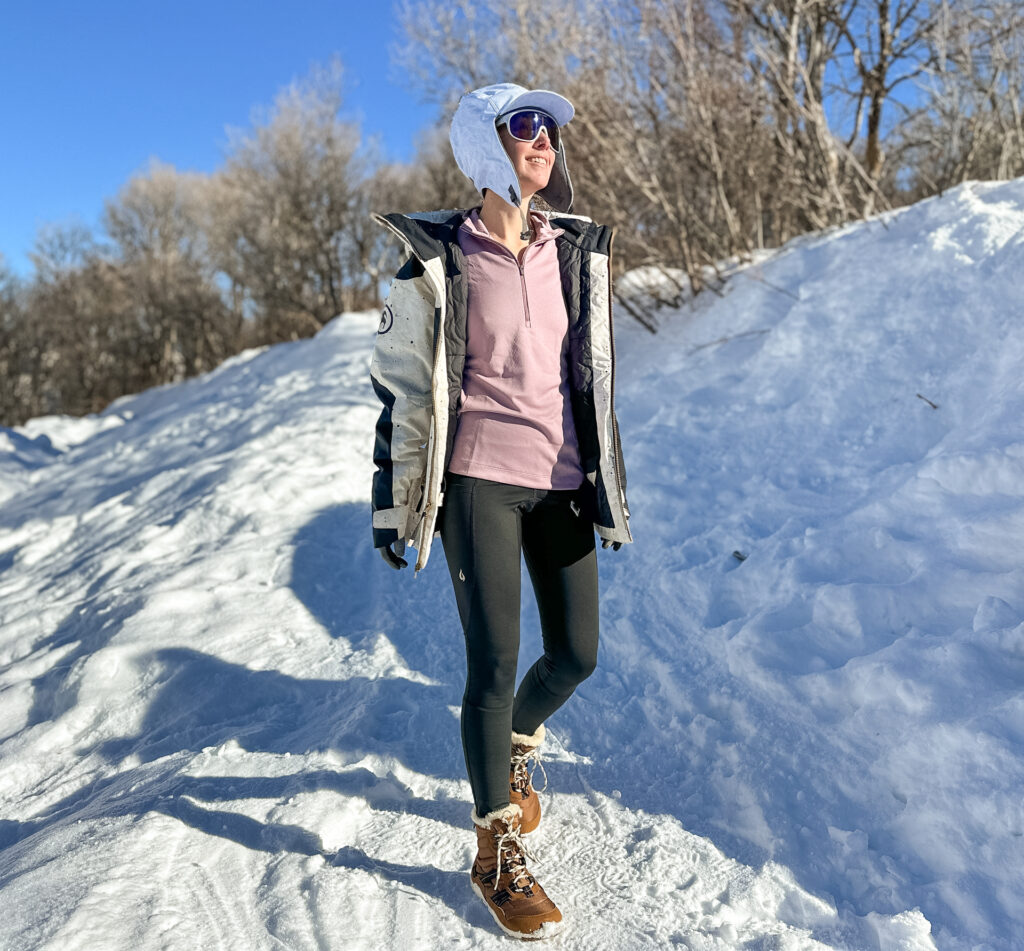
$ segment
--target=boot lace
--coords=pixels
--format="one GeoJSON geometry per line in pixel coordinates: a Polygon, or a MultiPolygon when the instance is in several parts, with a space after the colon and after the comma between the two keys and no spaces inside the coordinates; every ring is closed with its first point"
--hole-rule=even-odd
{"type": "Polygon", "coordinates": [[[540,753],[539,747],[515,747],[512,756],[512,765],[514,773],[513,783],[516,789],[522,793],[532,781],[533,775],[538,766],[544,779],[544,784],[539,791],[543,792],[547,785],[547,777],[540,753]],[[532,758],[534,762],[532,769],[527,769],[527,763],[532,758]]]}
{"type": "Polygon", "coordinates": [[[526,858],[534,859],[522,839],[518,823],[507,823],[504,831],[498,836],[496,844],[497,862],[494,888],[496,892],[502,873],[503,853],[507,858],[504,870],[510,874],[510,886],[513,890],[521,892],[535,884],[535,880],[528,870],[526,864],[526,858]]]}

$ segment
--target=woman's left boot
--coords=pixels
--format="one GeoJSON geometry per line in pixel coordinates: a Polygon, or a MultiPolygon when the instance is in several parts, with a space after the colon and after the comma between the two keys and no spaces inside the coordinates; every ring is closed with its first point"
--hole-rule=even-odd
{"type": "Polygon", "coordinates": [[[546,773],[540,759],[539,748],[545,737],[545,727],[542,723],[533,735],[529,735],[512,732],[510,779],[510,802],[519,805],[522,811],[521,833],[526,834],[536,829],[541,820],[541,810],[537,793],[532,784],[532,777],[528,766],[529,760],[534,759],[535,765],[540,766],[545,781],[543,788],[547,785],[546,773]]]}
{"type": "Polygon", "coordinates": [[[526,859],[530,856],[521,838],[521,811],[518,805],[510,804],[480,817],[474,808],[472,815],[477,835],[478,851],[471,870],[472,888],[484,901],[495,920],[505,933],[520,939],[536,939],[548,937],[561,930],[562,914],[527,868],[526,859]]]}

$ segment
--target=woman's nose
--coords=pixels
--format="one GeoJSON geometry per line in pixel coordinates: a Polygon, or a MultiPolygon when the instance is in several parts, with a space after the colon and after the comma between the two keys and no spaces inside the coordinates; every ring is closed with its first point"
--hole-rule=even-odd
{"type": "Polygon", "coordinates": [[[542,127],[538,135],[533,144],[537,148],[550,148],[550,139],[549,139],[546,127],[542,127]]]}

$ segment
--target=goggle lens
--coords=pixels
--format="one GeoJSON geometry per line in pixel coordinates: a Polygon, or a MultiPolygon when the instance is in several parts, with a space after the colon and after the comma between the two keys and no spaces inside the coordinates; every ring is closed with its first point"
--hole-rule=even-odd
{"type": "Polygon", "coordinates": [[[560,140],[559,129],[553,118],[545,113],[533,110],[521,110],[512,113],[500,120],[500,124],[505,124],[513,137],[521,141],[532,142],[538,137],[543,127],[554,152],[560,149],[560,140]]]}

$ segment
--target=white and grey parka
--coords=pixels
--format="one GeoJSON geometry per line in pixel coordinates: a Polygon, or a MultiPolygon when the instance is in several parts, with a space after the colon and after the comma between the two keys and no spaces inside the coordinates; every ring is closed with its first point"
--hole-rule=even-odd
{"type": "MultiPolygon", "coordinates": [[[[374,219],[402,240],[409,258],[391,282],[371,361],[371,383],[383,406],[376,427],[373,456],[372,509],[373,545],[377,547],[392,544],[399,555],[408,543],[418,550],[414,574],[426,565],[444,495],[444,479],[455,436],[466,354],[467,292],[463,255],[456,236],[470,209],[426,213],[374,215],[374,219]]],[[[581,517],[590,518],[601,539],[631,543],[625,473],[614,403],[614,345],[612,315],[611,256],[612,230],[585,217],[554,212],[547,214],[552,226],[565,230],[556,240],[561,280],[568,316],[568,362],[571,406],[584,478],[581,494],[581,517]]]]}

